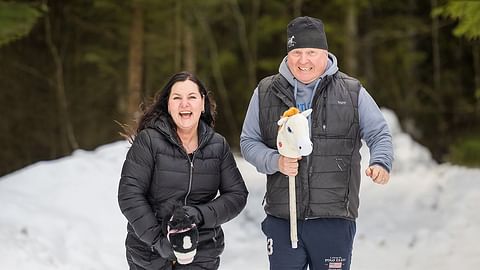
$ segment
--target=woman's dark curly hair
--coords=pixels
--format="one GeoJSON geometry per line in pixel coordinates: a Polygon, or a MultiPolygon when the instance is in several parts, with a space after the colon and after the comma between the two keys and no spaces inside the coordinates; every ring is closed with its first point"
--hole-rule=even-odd
{"type": "Polygon", "coordinates": [[[138,134],[141,130],[145,129],[150,122],[161,116],[166,116],[175,129],[175,126],[173,120],[168,112],[168,101],[172,87],[175,83],[189,80],[195,83],[198,87],[201,95],[205,101],[205,111],[200,115],[200,120],[213,127],[215,123],[216,109],[216,105],[210,93],[199,79],[194,75],[186,71],[182,71],[173,75],[166,84],[161,91],[157,92],[151,105],[145,108],[143,115],[140,119],[136,132],[138,134]]]}

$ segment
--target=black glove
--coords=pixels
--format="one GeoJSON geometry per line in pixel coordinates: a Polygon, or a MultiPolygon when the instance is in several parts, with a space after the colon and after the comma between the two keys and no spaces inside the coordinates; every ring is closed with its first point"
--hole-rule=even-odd
{"type": "Polygon", "coordinates": [[[162,258],[173,261],[177,259],[176,258],[173,252],[172,246],[168,239],[165,237],[161,237],[158,241],[154,243],[153,248],[157,253],[159,253],[162,258]]]}
{"type": "Polygon", "coordinates": [[[196,207],[192,206],[183,206],[183,208],[186,214],[198,227],[202,225],[203,225],[203,216],[199,210],[196,207]]]}
{"type": "Polygon", "coordinates": [[[198,245],[199,233],[197,227],[193,222],[187,227],[174,229],[169,226],[168,229],[167,239],[170,241],[176,260],[179,264],[188,264],[192,263],[196,254],[196,250],[198,245]]]}
{"type": "Polygon", "coordinates": [[[167,238],[171,244],[176,261],[180,264],[188,264],[193,262],[196,253],[196,249],[198,245],[199,235],[198,229],[194,219],[201,217],[200,211],[193,207],[181,206],[174,209],[173,213],[167,224],[167,238]],[[190,215],[186,212],[190,210],[190,215]]]}

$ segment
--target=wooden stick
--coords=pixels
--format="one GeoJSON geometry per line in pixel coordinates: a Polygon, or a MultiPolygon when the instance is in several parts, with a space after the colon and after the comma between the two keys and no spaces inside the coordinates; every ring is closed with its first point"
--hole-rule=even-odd
{"type": "Polygon", "coordinates": [[[291,240],[292,248],[296,249],[298,245],[297,246],[298,241],[297,230],[297,221],[296,200],[296,192],[295,181],[295,177],[291,176],[289,176],[289,194],[290,226],[290,236],[291,240]]]}

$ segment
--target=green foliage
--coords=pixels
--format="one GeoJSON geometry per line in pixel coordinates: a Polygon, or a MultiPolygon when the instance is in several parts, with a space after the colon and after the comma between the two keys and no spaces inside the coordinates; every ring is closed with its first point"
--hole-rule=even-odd
{"type": "Polygon", "coordinates": [[[20,38],[28,34],[37,21],[42,15],[42,13],[39,9],[32,6],[28,4],[12,2],[0,2],[0,46],[1,46],[20,38]]]}
{"type": "Polygon", "coordinates": [[[480,136],[473,136],[465,138],[457,143],[453,144],[450,148],[449,161],[455,164],[476,167],[480,167],[480,136]]]}
{"type": "Polygon", "coordinates": [[[445,16],[452,19],[458,20],[458,24],[455,28],[453,32],[455,36],[460,37],[465,37],[468,39],[475,39],[480,37],[480,1],[454,1],[450,0],[446,5],[436,8],[432,13],[433,16],[445,16]]]}
{"type": "MultiPolygon", "coordinates": [[[[345,27],[348,5],[354,4],[356,8],[358,32],[354,38],[357,48],[358,74],[349,74],[359,79],[380,106],[393,109],[402,123],[411,123],[403,128],[431,150],[435,158],[440,162],[452,151],[452,158],[468,151],[460,143],[450,148],[451,143],[471,132],[472,127],[480,125],[480,93],[479,64],[473,60],[478,50],[477,42],[455,37],[452,33],[455,28],[465,37],[478,36],[478,17],[480,12],[473,1],[451,1],[433,13],[430,1],[376,0],[307,0],[299,1],[275,0],[254,1],[250,0],[209,0],[205,1],[183,0],[145,0],[123,1],[101,0],[48,0],[48,14],[38,5],[39,0],[0,0],[0,81],[0,114],[4,123],[0,126],[0,175],[39,160],[55,158],[69,153],[62,150],[65,140],[61,132],[55,86],[56,65],[46,45],[44,23],[38,23],[42,16],[48,17],[52,27],[52,40],[61,58],[64,84],[73,126],[81,148],[90,149],[102,144],[122,138],[117,133],[122,130],[113,120],[123,121],[127,94],[130,32],[132,23],[132,3],[139,3],[143,8],[144,31],[143,96],[146,100],[160,89],[172,74],[191,65],[198,76],[213,93],[218,106],[217,131],[226,136],[233,149],[238,149],[239,134],[233,131],[225,112],[231,109],[239,131],[255,84],[264,77],[276,73],[280,62],[286,53],[286,26],[295,12],[324,20],[330,51],[337,56],[340,70],[345,71],[345,63],[353,59],[345,59],[346,47],[352,44],[345,27]],[[434,54],[432,47],[433,41],[432,15],[438,16],[438,55],[434,54]],[[438,90],[434,82],[434,59],[438,64],[438,90]],[[227,94],[226,99],[220,95],[222,85],[227,94]],[[450,18],[458,20],[458,24],[452,24],[450,18]]],[[[472,155],[464,154],[464,160],[472,159],[472,155]]]]}

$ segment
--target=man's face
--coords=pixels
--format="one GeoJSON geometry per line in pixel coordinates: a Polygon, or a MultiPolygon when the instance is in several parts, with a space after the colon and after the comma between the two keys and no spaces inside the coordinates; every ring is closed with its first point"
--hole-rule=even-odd
{"type": "Polygon", "coordinates": [[[287,56],[287,64],[291,72],[295,78],[305,84],[311,83],[318,78],[323,74],[326,68],[328,59],[328,54],[327,50],[320,49],[314,48],[298,48],[290,51],[287,56]]]}

